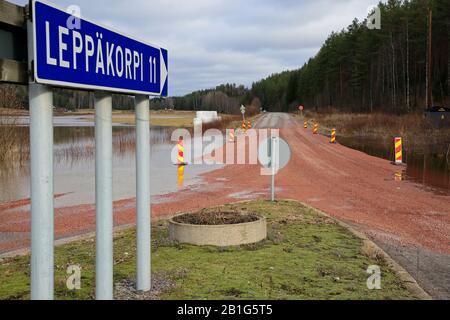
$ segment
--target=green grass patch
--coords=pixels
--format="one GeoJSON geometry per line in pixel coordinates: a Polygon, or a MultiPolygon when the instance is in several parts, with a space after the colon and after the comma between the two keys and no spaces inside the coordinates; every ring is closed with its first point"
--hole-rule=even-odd
{"type": "MultiPolygon", "coordinates": [[[[251,212],[266,216],[268,220],[268,239],[258,244],[224,248],[212,247],[201,247],[171,242],[168,238],[168,221],[160,221],[152,228],[152,269],[155,280],[162,276],[174,283],[158,294],[158,299],[410,299],[415,298],[385,263],[365,255],[362,250],[362,241],[351,233],[331,220],[296,202],[288,201],[271,202],[257,201],[227,205],[225,209],[251,212]],[[365,272],[370,265],[381,266],[381,290],[369,290],[365,284],[369,275],[365,272]]],[[[93,299],[95,294],[95,240],[84,240],[58,247],[55,252],[55,294],[57,299],[93,299]],[[81,290],[70,291],[66,287],[67,267],[73,264],[81,265],[81,290]]],[[[29,299],[29,255],[5,260],[0,263],[0,299],[29,299]]],[[[114,245],[114,272],[115,282],[135,279],[135,229],[116,233],[114,245]]]]}

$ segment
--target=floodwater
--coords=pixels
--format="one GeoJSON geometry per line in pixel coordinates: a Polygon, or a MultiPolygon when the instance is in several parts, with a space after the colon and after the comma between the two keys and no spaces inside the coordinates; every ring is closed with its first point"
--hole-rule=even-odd
{"type": "MultiPolygon", "coordinates": [[[[398,173],[392,178],[394,179],[411,181],[417,183],[423,188],[436,194],[450,196],[450,161],[444,153],[422,152],[414,152],[408,149],[408,145],[404,141],[403,160],[407,165],[398,167],[398,173]]],[[[351,148],[361,151],[370,155],[393,161],[394,157],[394,151],[393,140],[388,139],[388,141],[380,138],[358,137],[342,137],[338,137],[339,143],[351,148]]],[[[432,150],[433,145],[428,148],[432,150]]]]}
{"type": "MultiPolygon", "coordinates": [[[[85,204],[95,203],[95,129],[92,122],[79,119],[71,122],[66,118],[61,117],[61,119],[55,119],[54,136],[54,193],[64,195],[55,199],[55,207],[85,204]]],[[[151,195],[154,196],[176,191],[180,188],[201,182],[199,174],[220,168],[220,165],[189,165],[184,168],[184,176],[180,181],[178,166],[171,163],[171,154],[175,145],[171,140],[171,134],[174,128],[152,127],[150,131],[151,141],[151,195]],[[182,181],[182,185],[178,184],[182,181]]],[[[113,200],[119,200],[135,197],[135,128],[131,126],[125,126],[115,125],[113,129],[113,200]]],[[[0,203],[29,198],[30,194],[30,173],[29,160],[23,160],[21,164],[14,160],[0,166],[0,203]]],[[[15,130],[23,130],[27,135],[29,130],[25,122],[16,127],[15,130]]],[[[22,157],[27,159],[28,155],[22,157]]]]}

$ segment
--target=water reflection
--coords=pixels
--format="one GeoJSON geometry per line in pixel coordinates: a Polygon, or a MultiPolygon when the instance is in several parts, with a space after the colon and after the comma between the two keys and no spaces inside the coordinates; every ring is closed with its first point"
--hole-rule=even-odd
{"type": "MultiPolygon", "coordinates": [[[[84,127],[54,127],[54,185],[55,193],[67,195],[56,200],[55,205],[60,206],[90,203],[94,203],[95,197],[95,127],[82,126],[84,127]]],[[[151,194],[155,195],[175,191],[180,187],[187,186],[196,182],[200,173],[216,169],[221,166],[191,165],[183,169],[183,178],[180,184],[178,167],[172,164],[170,155],[175,144],[170,139],[173,128],[163,127],[151,127],[151,194]]],[[[135,127],[113,127],[113,194],[115,200],[135,197],[135,127]]],[[[10,160],[0,166],[0,202],[12,201],[29,197],[30,173],[28,148],[24,148],[21,152],[23,161],[10,160]]],[[[23,130],[24,135],[28,135],[29,127],[17,127],[13,130],[23,130]]]]}
{"type": "MultiPolygon", "coordinates": [[[[407,180],[422,184],[426,189],[434,192],[440,195],[450,195],[450,169],[448,161],[445,155],[441,152],[437,153],[437,149],[442,149],[430,144],[427,148],[427,152],[411,152],[405,144],[404,155],[404,161],[408,164],[401,174],[393,177],[396,180],[407,180]]],[[[380,157],[392,161],[394,158],[394,153],[393,140],[390,139],[361,137],[339,137],[339,142],[346,146],[359,150],[373,156],[380,157]]]]}
{"type": "Polygon", "coordinates": [[[184,187],[184,178],[185,166],[183,165],[179,165],[178,168],[178,186],[180,189],[184,187]]]}

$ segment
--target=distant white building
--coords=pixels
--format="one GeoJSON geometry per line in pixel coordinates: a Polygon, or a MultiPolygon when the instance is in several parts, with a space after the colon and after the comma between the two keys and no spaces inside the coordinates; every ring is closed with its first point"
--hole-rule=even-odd
{"type": "Polygon", "coordinates": [[[217,111],[197,111],[196,114],[196,118],[194,118],[194,126],[197,125],[199,125],[203,123],[208,123],[216,120],[220,120],[221,119],[218,115],[217,111]]]}

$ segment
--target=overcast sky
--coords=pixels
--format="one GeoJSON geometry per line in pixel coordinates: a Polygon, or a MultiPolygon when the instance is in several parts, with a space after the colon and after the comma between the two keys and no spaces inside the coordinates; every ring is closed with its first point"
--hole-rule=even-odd
{"type": "MultiPolygon", "coordinates": [[[[208,0],[53,0],[52,2],[61,6],[78,5],[83,16],[163,47],[169,49],[169,95],[182,95],[198,89],[212,88],[222,83],[234,83],[249,86],[254,82],[273,73],[298,68],[310,57],[315,55],[326,38],[333,30],[338,31],[348,26],[355,17],[361,20],[367,16],[367,8],[371,5],[377,4],[379,0],[208,0]]],[[[28,0],[12,0],[18,4],[24,5],[28,0]]]]}

